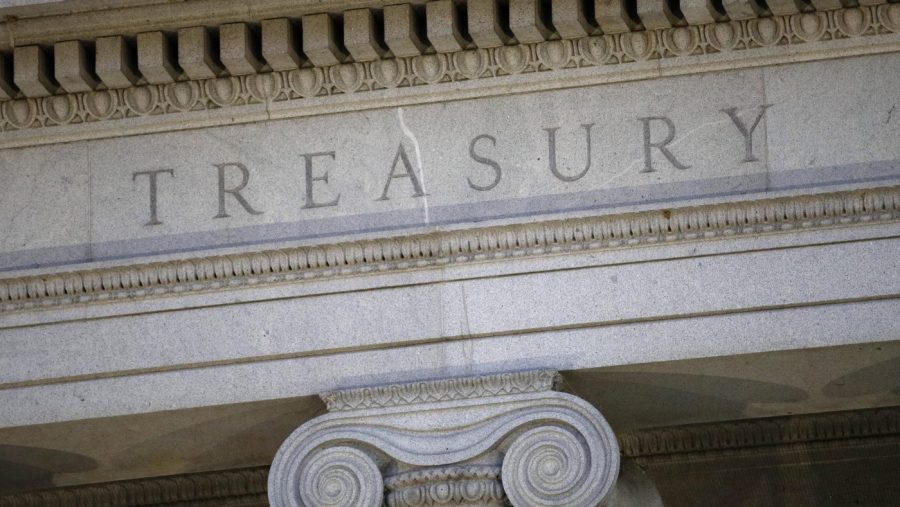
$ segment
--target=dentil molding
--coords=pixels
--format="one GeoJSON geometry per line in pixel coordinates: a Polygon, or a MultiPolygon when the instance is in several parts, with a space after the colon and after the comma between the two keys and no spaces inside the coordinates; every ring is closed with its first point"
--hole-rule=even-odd
{"type": "Polygon", "coordinates": [[[108,36],[91,41],[57,41],[50,50],[38,45],[16,47],[11,56],[13,73],[0,64],[0,100],[0,128],[0,148],[23,146],[294,117],[658,77],[900,50],[900,4],[871,1],[851,8],[823,8],[824,0],[802,13],[792,2],[769,2],[771,10],[765,10],[752,0],[735,0],[725,5],[746,4],[744,11],[715,12],[669,20],[664,0],[651,1],[636,16],[617,12],[606,22],[585,20],[578,2],[553,1],[553,26],[537,8],[516,7],[507,14],[519,16],[510,21],[489,8],[491,0],[469,0],[469,40],[449,0],[438,0],[416,8],[409,5],[347,10],[338,16],[326,13],[302,15],[302,42],[291,19],[264,20],[260,24],[228,23],[211,30],[201,26],[181,28],[174,37],[163,31],[139,33],[136,39],[108,36]],[[414,21],[426,13],[427,23],[414,21]]]}

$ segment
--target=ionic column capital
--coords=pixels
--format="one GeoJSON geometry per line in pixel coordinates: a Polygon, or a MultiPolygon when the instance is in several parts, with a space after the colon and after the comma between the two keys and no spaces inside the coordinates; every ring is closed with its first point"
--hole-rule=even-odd
{"type": "Polygon", "coordinates": [[[269,476],[269,499],[273,507],[352,506],[413,506],[433,504],[483,506],[596,506],[608,496],[618,476],[620,456],[614,434],[602,415],[591,405],[577,397],[554,390],[560,376],[554,371],[530,371],[487,376],[451,379],[340,391],[322,395],[330,412],[302,425],[286,439],[276,456],[269,476]]]}

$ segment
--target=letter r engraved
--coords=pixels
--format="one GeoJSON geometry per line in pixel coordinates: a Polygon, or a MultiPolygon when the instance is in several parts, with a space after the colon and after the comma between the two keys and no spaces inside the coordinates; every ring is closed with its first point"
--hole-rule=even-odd
{"type": "Polygon", "coordinates": [[[232,216],[226,212],[225,201],[225,194],[228,193],[232,195],[245,210],[252,215],[258,215],[264,213],[254,209],[240,193],[246,186],[249,181],[249,171],[245,165],[237,162],[227,162],[229,163],[213,164],[218,170],[218,192],[219,213],[213,218],[223,218],[232,216]],[[241,173],[242,179],[240,184],[231,189],[225,189],[225,171],[226,167],[236,167],[241,173]]]}
{"type": "Polygon", "coordinates": [[[742,162],[745,163],[759,161],[753,152],[753,134],[755,130],[764,116],[767,110],[773,104],[765,104],[759,107],[759,112],[753,123],[748,129],[743,121],[737,114],[737,108],[733,107],[720,110],[727,114],[740,132],[744,136],[745,148],[745,154],[742,162]]]}
{"type": "Polygon", "coordinates": [[[313,161],[314,157],[329,157],[335,161],[335,151],[320,152],[301,154],[304,159],[305,179],[306,183],[305,192],[306,200],[303,209],[337,206],[340,199],[340,193],[332,200],[324,203],[316,202],[314,198],[314,183],[319,182],[328,183],[328,173],[324,172],[321,176],[314,176],[313,171],[313,161]]]}
{"type": "Polygon", "coordinates": [[[150,226],[162,224],[162,222],[158,219],[157,206],[157,195],[158,191],[157,176],[161,173],[167,173],[174,178],[174,169],[159,169],[155,170],[133,172],[133,182],[136,181],[138,176],[148,176],[149,183],[150,205],[150,219],[145,225],[150,226]]]}
{"type": "Polygon", "coordinates": [[[637,119],[643,123],[644,161],[644,169],[640,172],[654,172],[651,149],[656,147],[676,169],[682,170],[690,168],[690,166],[682,163],[674,156],[667,146],[672,143],[675,137],[675,126],[673,122],[670,118],[663,116],[658,117],[646,117],[637,119]],[[650,122],[657,121],[664,123],[668,130],[666,138],[660,142],[651,142],[651,129],[650,122]]]}
{"type": "Polygon", "coordinates": [[[489,191],[496,187],[500,182],[502,175],[502,168],[497,162],[489,158],[479,155],[475,151],[475,146],[478,141],[485,139],[489,141],[496,147],[496,138],[486,134],[482,134],[472,139],[469,146],[469,154],[472,159],[477,162],[488,166],[492,168],[494,173],[494,177],[493,181],[486,185],[479,185],[473,182],[471,178],[467,178],[468,183],[471,188],[480,191],[489,191]]]}
{"type": "Polygon", "coordinates": [[[552,174],[557,178],[566,182],[573,182],[579,180],[587,173],[591,166],[592,159],[591,128],[595,125],[594,124],[582,124],[581,127],[585,130],[586,140],[586,164],[584,169],[580,172],[572,176],[568,176],[560,172],[557,167],[556,144],[556,133],[559,129],[558,127],[554,128],[544,128],[548,135],[549,167],[552,174]]]}

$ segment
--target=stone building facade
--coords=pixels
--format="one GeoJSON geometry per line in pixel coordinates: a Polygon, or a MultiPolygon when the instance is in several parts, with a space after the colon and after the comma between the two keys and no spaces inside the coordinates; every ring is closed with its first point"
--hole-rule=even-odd
{"type": "Polygon", "coordinates": [[[522,506],[897,505],[900,484],[900,3],[875,0],[297,0],[13,0],[0,6],[0,506],[522,506]]]}

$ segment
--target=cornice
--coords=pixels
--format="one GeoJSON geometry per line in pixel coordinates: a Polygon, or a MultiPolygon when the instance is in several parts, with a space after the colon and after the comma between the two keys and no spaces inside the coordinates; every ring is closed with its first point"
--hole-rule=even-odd
{"type": "Polygon", "coordinates": [[[603,216],[430,233],[398,237],[213,256],[0,279],[0,312],[7,312],[166,296],[195,294],[224,289],[232,290],[308,280],[389,272],[475,262],[568,253],[601,251],[618,248],[737,237],[800,230],[813,230],[838,226],[891,222],[900,219],[900,187],[892,186],[858,191],[849,191],[603,216]]]}
{"type": "Polygon", "coordinates": [[[9,50],[16,46],[35,44],[50,45],[60,41],[77,40],[88,40],[103,36],[116,35],[132,36],[138,33],[154,30],[174,30],[190,26],[214,26],[231,22],[258,22],[265,19],[283,17],[296,17],[315,12],[328,12],[339,13],[350,8],[379,6],[382,2],[375,0],[136,0],[67,0],[52,2],[36,2],[31,4],[0,7],[0,50],[9,50]]]}
{"type": "MultiPolygon", "coordinates": [[[[470,41],[453,51],[426,47],[406,56],[393,54],[383,41],[367,42],[363,50],[382,53],[366,60],[340,48],[353,42],[349,25],[342,41],[330,32],[315,42],[325,50],[306,49],[317,58],[275,70],[260,57],[227,59],[227,55],[258,53],[258,42],[245,38],[235,41],[224,36],[215,43],[201,43],[204,37],[218,38],[220,31],[192,28],[177,37],[183,47],[207,47],[178,61],[187,71],[173,70],[157,84],[147,84],[147,79],[135,76],[137,86],[105,83],[96,79],[76,46],[39,51],[19,46],[12,58],[23,72],[19,91],[6,75],[6,93],[20,98],[0,102],[0,148],[4,148],[185,129],[506,94],[838,57],[900,51],[900,4],[882,4],[706,23],[675,22],[678,26],[596,35],[582,29],[583,36],[550,34],[547,41],[517,42],[515,38],[495,46],[470,41]],[[41,58],[56,59],[56,82],[40,64],[41,58]],[[221,61],[208,49],[218,45],[231,47],[221,61]]],[[[179,69],[160,48],[144,50],[139,44],[138,53],[161,58],[159,65],[179,69]]],[[[133,67],[138,74],[137,64],[124,57],[112,67],[133,67]]],[[[256,18],[228,17],[228,22],[253,23],[256,18]]],[[[185,16],[198,6],[188,1],[185,16]]],[[[82,41],[87,49],[96,41],[82,41]]],[[[407,26],[411,38],[416,33],[407,26]]]]}

